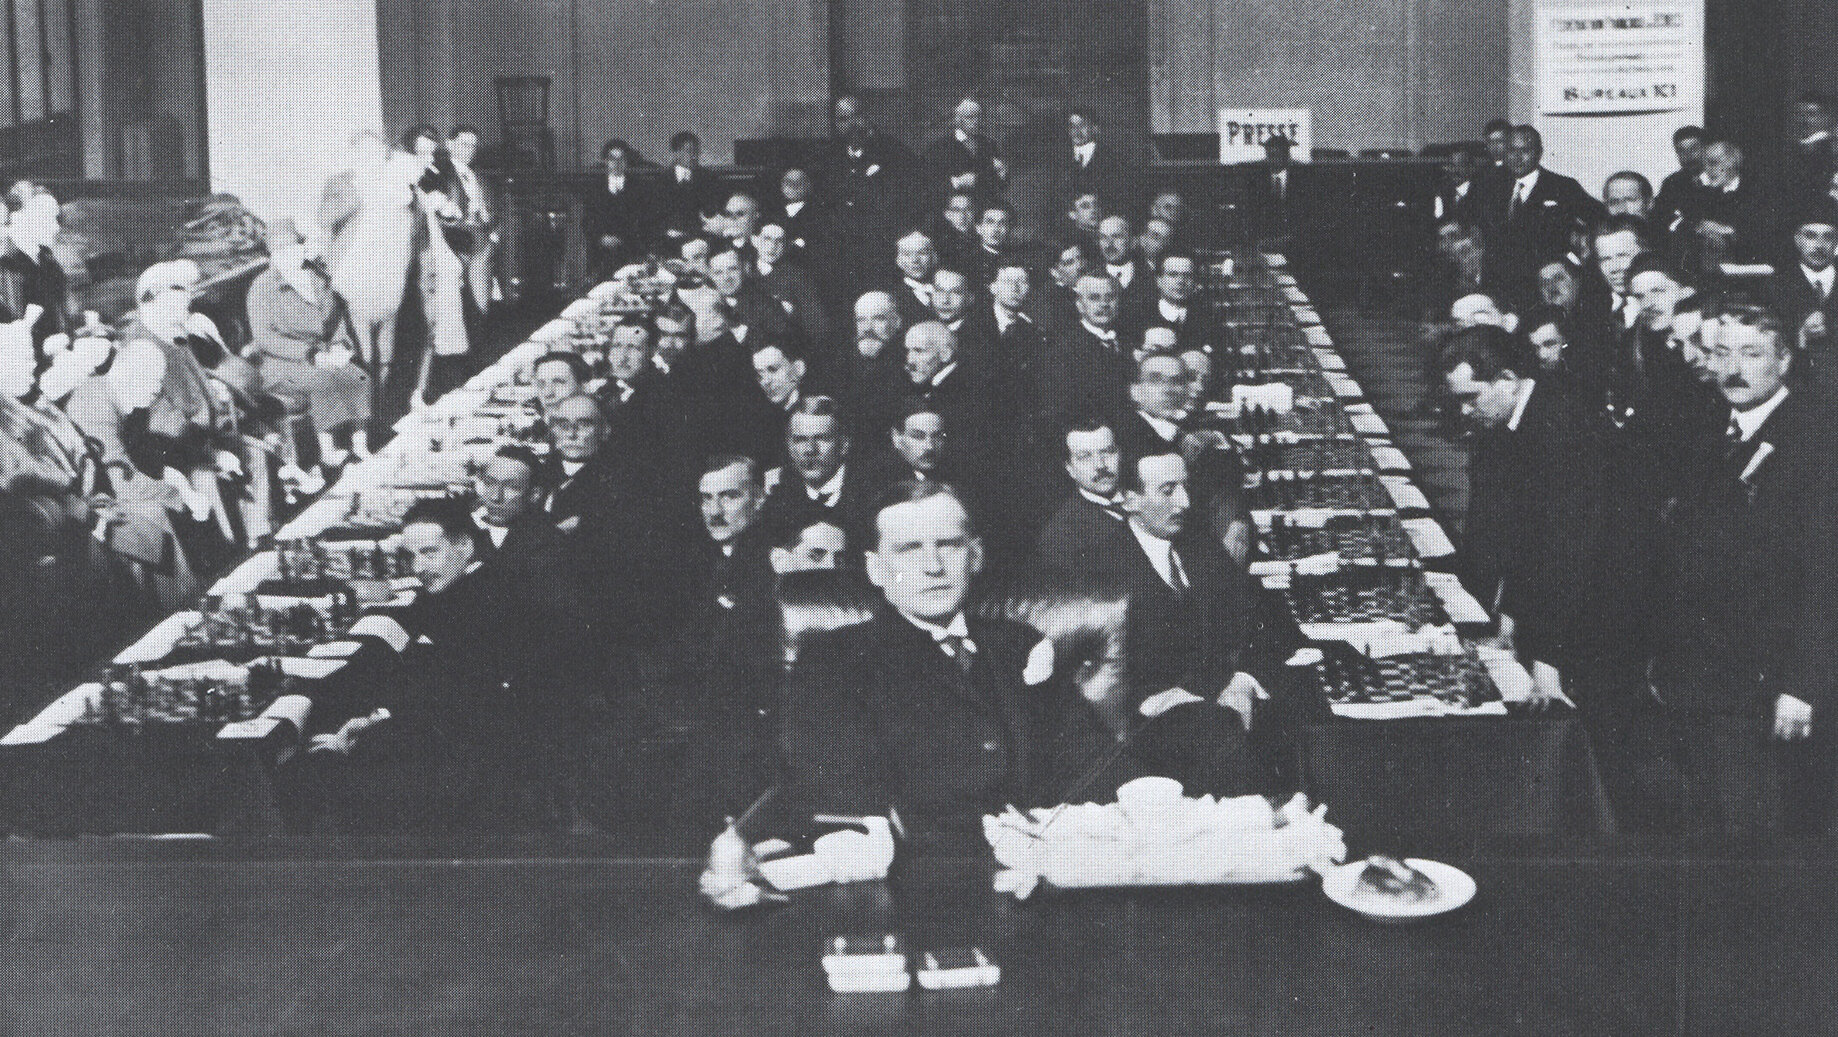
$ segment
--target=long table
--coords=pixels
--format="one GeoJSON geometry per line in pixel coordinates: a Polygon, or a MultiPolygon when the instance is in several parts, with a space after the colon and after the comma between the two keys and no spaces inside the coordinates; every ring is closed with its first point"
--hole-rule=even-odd
{"type": "Polygon", "coordinates": [[[1800,858],[1654,860],[1640,847],[1494,847],[1450,859],[1476,877],[1479,896],[1455,914],[1403,928],[1372,925],[1325,899],[1312,881],[1286,886],[1040,895],[1021,904],[990,891],[986,864],[963,860],[897,867],[891,881],[805,892],[788,906],[719,917],[694,896],[694,862],[609,859],[593,844],[444,846],[89,840],[0,846],[9,952],[0,971],[0,1015],[10,1033],[140,1037],[146,1034],[708,1035],[951,1034],[1130,1035],[1277,1034],[1328,1037],[1442,1034],[1559,1037],[1832,1033],[1838,994],[1838,869],[1828,847],[1800,858]],[[999,986],[979,992],[836,996],[826,989],[818,958],[828,938],[901,932],[915,948],[980,945],[1002,968],[999,986]]]}

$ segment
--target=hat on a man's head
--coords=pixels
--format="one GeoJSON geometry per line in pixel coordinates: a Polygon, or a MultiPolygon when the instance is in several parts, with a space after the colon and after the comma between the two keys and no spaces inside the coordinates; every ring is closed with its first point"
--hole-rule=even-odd
{"type": "Polygon", "coordinates": [[[1791,226],[1795,231],[1810,225],[1823,225],[1838,229],[1838,204],[1827,198],[1809,199],[1796,210],[1791,226]]]}

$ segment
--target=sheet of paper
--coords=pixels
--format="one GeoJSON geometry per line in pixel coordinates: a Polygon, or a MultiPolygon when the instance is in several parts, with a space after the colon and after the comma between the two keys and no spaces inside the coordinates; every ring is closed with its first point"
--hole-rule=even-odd
{"type": "Polygon", "coordinates": [[[1376,413],[1349,413],[1349,419],[1355,430],[1362,435],[1378,437],[1389,437],[1389,428],[1376,413]]]}
{"type": "Polygon", "coordinates": [[[1264,385],[1234,385],[1233,390],[1233,401],[1241,410],[1246,407],[1260,407],[1281,413],[1290,411],[1294,408],[1295,396],[1293,388],[1285,383],[1278,382],[1264,385]]]}
{"type": "Polygon", "coordinates": [[[168,616],[144,635],[141,639],[118,654],[113,661],[121,664],[153,662],[168,656],[184,634],[202,621],[202,614],[196,611],[184,611],[168,616]]]}
{"type": "Polygon", "coordinates": [[[1380,480],[1388,494],[1400,509],[1415,509],[1428,510],[1431,505],[1427,498],[1409,479],[1401,476],[1381,475],[1380,480]]]}
{"type": "Polygon", "coordinates": [[[1425,572],[1426,583],[1438,596],[1451,620],[1459,624],[1474,624],[1491,622],[1491,617],[1487,611],[1460,583],[1458,578],[1449,573],[1425,572]]]}
{"type": "Polygon", "coordinates": [[[1455,553],[1455,547],[1443,529],[1434,519],[1426,518],[1404,519],[1401,524],[1411,539],[1419,555],[1425,558],[1437,558],[1446,557],[1455,553]]]}
{"type": "Polygon", "coordinates": [[[1386,472],[1407,472],[1412,468],[1408,458],[1400,449],[1390,445],[1373,445],[1368,448],[1380,470],[1386,472]]]}

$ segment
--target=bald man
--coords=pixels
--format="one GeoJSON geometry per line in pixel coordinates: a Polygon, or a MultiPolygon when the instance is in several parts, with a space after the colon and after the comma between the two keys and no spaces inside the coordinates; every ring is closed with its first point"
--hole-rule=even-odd
{"type": "Polygon", "coordinates": [[[965,97],[953,109],[951,134],[929,145],[926,151],[927,190],[930,197],[941,199],[953,191],[969,192],[976,199],[987,200],[1001,195],[1007,188],[1008,169],[994,142],[982,132],[984,108],[975,98],[965,97]]]}

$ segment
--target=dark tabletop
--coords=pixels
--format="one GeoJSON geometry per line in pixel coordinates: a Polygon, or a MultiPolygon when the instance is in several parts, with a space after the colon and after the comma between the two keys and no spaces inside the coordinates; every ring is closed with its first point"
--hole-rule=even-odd
{"type": "Polygon", "coordinates": [[[1480,882],[1477,900],[1453,915],[1407,927],[1374,926],[1324,899],[1317,886],[1038,895],[1023,904],[989,892],[987,865],[956,860],[898,865],[894,882],[808,891],[788,906],[720,916],[693,895],[696,863],[594,858],[590,848],[460,850],[391,844],[165,842],[121,839],[10,843],[0,851],[7,944],[0,970],[0,1031],[21,1034],[827,1034],[1112,1034],[1463,1035],[1818,1034],[1838,1026],[1838,867],[1827,852],[1760,861],[1714,856],[1682,863],[1612,848],[1569,856],[1497,848],[1459,862],[1480,882]],[[916,948],[978,944],[1000,961],[1003,981],[993,992],[830,995],[818,959],[828,936],[902,931],[916,948]]]}

